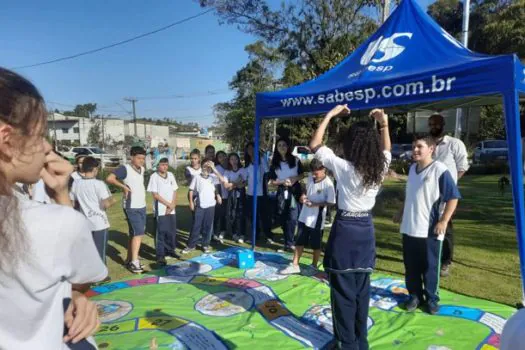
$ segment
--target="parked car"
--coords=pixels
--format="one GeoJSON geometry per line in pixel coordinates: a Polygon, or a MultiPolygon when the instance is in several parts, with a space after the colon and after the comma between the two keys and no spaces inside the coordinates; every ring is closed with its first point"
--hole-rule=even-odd
{"type": "Polygon", "coordinates": [[[473,162],[476,164],[484,163],[507,162],[508,158],[508,146],[506,140],[485,140],[477,143],[474,151],[473,158],[473,162]]]}
{"type": "Polygon", "coordinates": [[[399,159],[402,154],[408,151],[412,152],[412,144],[392,144],[391,154],[393,159],[399,159]]]}
{"type": "Polygon", "coordinates": [[[314,154],[311,151],[307,146],[295,146],[291,154],[297,157],[302,161],[306,160],[310,161],[314,158],[314,154]]]}
{"type": "Polygon", "coordinates": [[[121,163],[122,160],[120,156],[115,154],[110,154],[106,153],[101,149],[97,147],[84,147],[73,147],[67,152],[63,155],[67,157],[73,161],[77,155],[84,155],[93,157],[99,160],[103,167],[118,167],[121,163]]]}

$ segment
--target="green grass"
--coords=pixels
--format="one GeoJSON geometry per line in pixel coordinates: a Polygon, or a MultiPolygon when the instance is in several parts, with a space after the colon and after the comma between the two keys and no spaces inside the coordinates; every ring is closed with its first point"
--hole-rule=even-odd
{"type": "MultiPolygon", "coordinates": [[[[464,199],[460,203],[454,220],[455,254],[450,276],[441,280],[441,287],[454,292],[502,303],[513,305],[520,300],[520,273],[511,194],[509,188],[502,196],[497,185],[498,176],[467,176],[460,181],[460,190],[464,199]]],[[[401,239],[398,225],[392,223],[391,219],[395,211],[399,208],[404,191],[404,182],[388,180],[374,210],[377,239],[377,271],[393,275],[403,276],[404,270],[401,249],[401,239]]],[[[122,210],[118,204],[108,211],[112,226],[110,230],[110,240],[107,252],[110,275],[115,280],[129,277],[131,273],[123,267],[123,261],[126,257],[126,249],[128,238],[128,229],[122,210]]],[[[180,188],[178,192],[177,222],[178,226],[178,245],[182,249],[188,237],[191,220],[186,194],[186,188],[180,188]]],[[[147,269],[156,269],[151,204],[151,198],[148,196],[148,225],[147,234],[144,239],[140,254],[147,269]]],[[[220,250],[237,244],[225,239],[225,244],[213,247],[220,250]]],[[[259,250],[275,250],[279,246],[263,246],[259,250]]],[[[198,250],[186,258],[201,254],[198,250]]],[[[280,229],[274,231],[279,238],[281,234],[280,229]]],[[[311,259],[310,250],[306,250],[306,256],[311,259]]],[[[329,235],[325,233],[324,241],[329,235]]]]}

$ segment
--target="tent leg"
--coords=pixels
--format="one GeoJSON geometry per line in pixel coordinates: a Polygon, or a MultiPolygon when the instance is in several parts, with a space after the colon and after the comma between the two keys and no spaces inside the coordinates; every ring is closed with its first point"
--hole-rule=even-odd
{"type": "Polygon", "coordinates": [[[525,304],[525,216],[523,182],[523,170],[521,137],[520,120],[518,92],[515,90],[504,93],[504,106],[506,126],[506,132],[509,149],[510,170],[512,187],[513,201],[515,216],[516,232],[517,236],[520,264],[522,288],[522,304],[525,304]]]}
{"type": "Polygon", "coordinates": [[[259,149],[260,129],[261,122],[258,116],[256,115],[255,125],[254,146],[254,152],[253,169],[254,173],[253,178],[253,198],[252,223],[252,251],[255,251],[256,236],[257,226],[257,190],[259,161],[260,159],[259,149]]]}

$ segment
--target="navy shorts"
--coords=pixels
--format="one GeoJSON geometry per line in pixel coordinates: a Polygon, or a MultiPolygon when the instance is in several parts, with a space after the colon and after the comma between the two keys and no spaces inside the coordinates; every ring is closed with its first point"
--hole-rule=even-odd
{"type": "Polygon", "coordinates": [[[296,241],[296,246],[305,246],[310,248],[314,250],[318,250],[321,249],[321,244],[322,240],[323,232],[320,228],[316,227],[317,228],[312,228],[307,226],[303,223],[299,221],[298,231],[298,235],[296,241]]]}
{"type": "Polygon", "coordinates": [[[146,208],[140,208],[138,209],[132,208],[128,209],[124,209],[129,229],[129,234],[133,237],[137,236],[141,236],[145,234],[146,224],[146,208]]]}

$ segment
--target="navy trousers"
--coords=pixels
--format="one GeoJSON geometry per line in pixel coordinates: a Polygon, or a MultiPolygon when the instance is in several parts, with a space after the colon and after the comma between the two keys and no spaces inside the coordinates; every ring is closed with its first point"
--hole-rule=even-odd
{"type": "Polygon", "coordinates": [[[337,349],[368,350],[369,347],[367,339],[367,324],[370,294],[370,273],[364,272],[357,272],[337,273],[329,272],[328,275],[331,289],[331,301],[333,325],[334,334],[337,344],[337,349]]]}
{"type": "Polygon", "coordinates": [[[425,300],[427,301],[439,302],[438,292],[439,286],[440,262],[442,245],[442,241],[437,240],[435,235],[432,235],[427,238],[421,238],[413,237],[403,234],[403,256],[405,268],[405,279],[407,289],[410,295],[415,296],[421,301],[425,300]]]}
{"type": "Polygon", "coordinates": [[[169,215],[157,216],[155,221],[156,235],[155,243],[156,251],[156,256],[157,260],[164,258],[168,254],[172,254],[175,252],[176,244],[176,214],[169,215]]]}
{"type": "Polygon", "coordinates": [[[214,219],[215,206],[208,208],[195,207],[194,220],[188,242],[187,247],[191,249],[195,248],[198,242],[201,235],[202,235],[202,246],[207,248],[210,244],[212,231],[214,219]]]}

